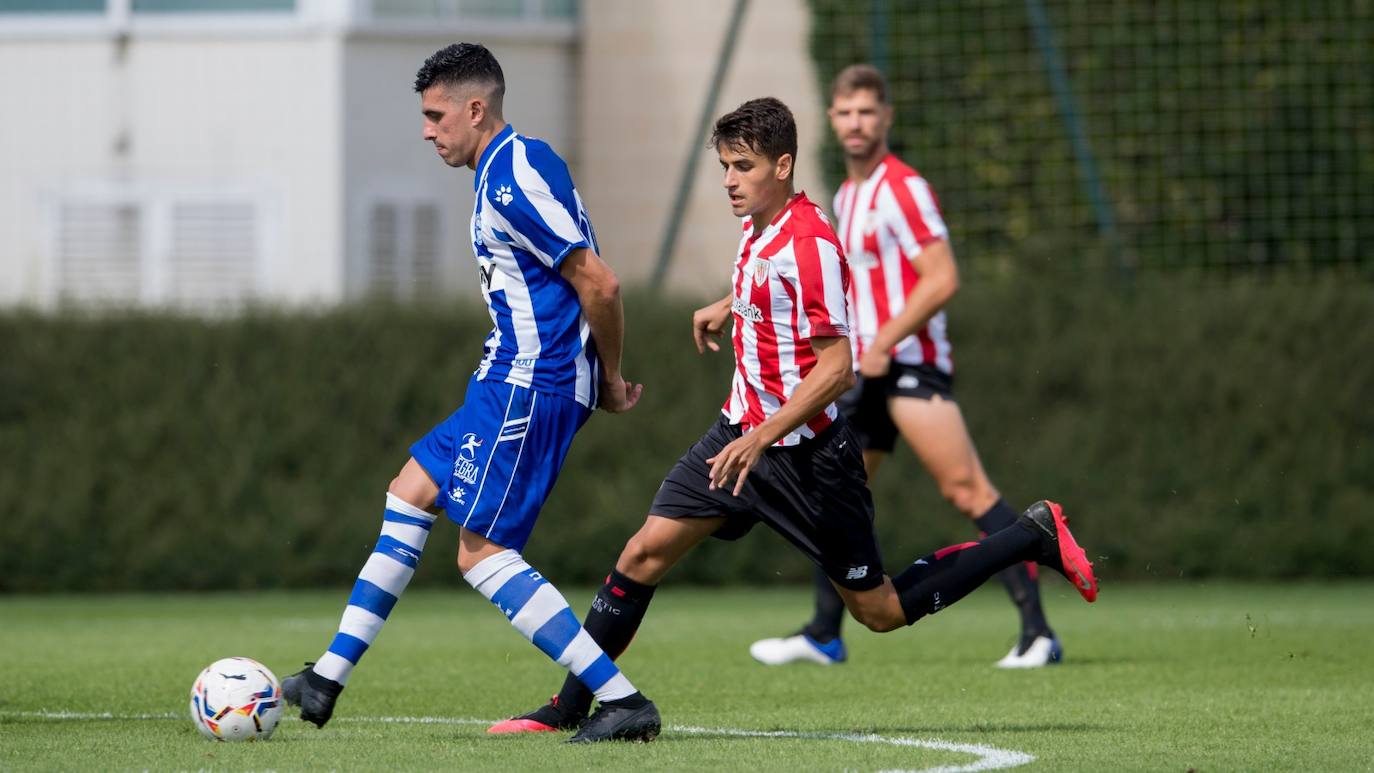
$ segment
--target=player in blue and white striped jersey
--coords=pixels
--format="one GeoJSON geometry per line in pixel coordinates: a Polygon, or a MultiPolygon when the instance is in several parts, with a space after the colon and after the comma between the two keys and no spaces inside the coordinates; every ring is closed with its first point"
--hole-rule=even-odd
{"type": "Polygon", "coordinates": [[[600,258],[592,226],[565,164],[544,142],[519,135],[503,118],[504,76],[495,58],[481,45],[460,42],[434,53],[418,71],[414,88],[420,95],[425,137],[447,165],[476,171],[471,237],[484,295],[494,326],[460,408],[410,447],[411,457],[389,487],[381,537],[357,580],[332,643],[318,661],[282,682],[287,702],[301,706],[301,717],[323,727],[354,667],[376,637],[413,574],[440,508],[459,526],[458,565],[465,579],[499,608],[517,630],[594,692],[601,706],[572,741],[651,740],[661,728],[657,709],[633,686],[577,619],[562,595],[520,555],[576,433],[597,406],[614,414],[632,409],[642,389],[620,376],[623,318],[617,276],[600,258]]]}

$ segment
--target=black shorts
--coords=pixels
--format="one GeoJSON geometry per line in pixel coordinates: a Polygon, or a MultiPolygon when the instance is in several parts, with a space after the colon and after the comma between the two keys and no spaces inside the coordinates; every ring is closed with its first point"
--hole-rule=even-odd
{"type": "Polygon", "coordinates": [[[739,497],[732,495],[733,487],[710,489],[710,465],[705,462],[742,434],[739,426],[729,424],[723,416],[696,442],[668,473],[653,501],[650,513],[666,517],[724,517],[728,519],[712,536],[727,540],[740,539],[760,520],[771,527],[819,565],[829,578],[845,588],[864,591],[881,586],[884,574],[873,525],[874,508],[866,480],[859,440],[842,417],[814,438],[793,446],[767,449],[747,478],[739,497]]]}
{"type": "Polygon", "coordinates": [[[889,397],[910,397],[928,400],[936,396],[954,402],[952,391],[952,376],[931,365],[911,365],[893,362],[887,375],[879,378],[865,378],[860,376],[856,385],[845,393],[836,401],[836,405],[853,426],[861,441],[863,449],[887,452],[893,451],[898,431],[892,420],[888,405],[889,397]]]}

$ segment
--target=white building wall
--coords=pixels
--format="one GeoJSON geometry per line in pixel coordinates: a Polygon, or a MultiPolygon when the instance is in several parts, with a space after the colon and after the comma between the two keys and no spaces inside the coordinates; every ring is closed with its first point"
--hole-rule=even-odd
{"type": "Polygon", "coordinates": [[[267,298],[296,302],[333,300],[343,287],[341,218],[342,136],[333,119],[339,112],[341,82],[338,37],[316,31],[271,34],[179,31],[122,38],[99,34],[0,41],[0,232],[5,236],[0,265],[0,302],[47,305],[54,299],[53,222],[58,202],[75,195],[114,195],[124,189],[136,196],[204,199],[224,192],[260,201],[258,291],[267,298]]]}
{"type": "MultiPolygon", "coordinates": [[[[430,143],[421,140],[420,96],[413,91],[414,75],[427,57],[456,40],[477,40],[488,46],[501,63],[507,82],[504,116],[520,133],[545,140],[573,166],[578,161],[574,139],[576,49],[571,27],[564,35],[521,36],[518,31],[452,30],[430,36],[361,31],[349,37],[344,52],[343,134],[347,216],[348,262],[352,278],[349,295],[360,295],[372,244],[369,235],[369,212],[379,202],[391,202],[402,208],[430,201],[439,206],[441,230],[440,296],[478,301],[476,270],[467,233],[473,204],[473,172],[465,168],[453,169],[442,163],[430,143]]],[[[402,299],[416,294],[403,286],[398,294],[402,299]]]]}
{"type": "MultiPolygon", "coordinates": [[[[705,147],[706,136],[696,137],[697,124],[733,5],[733,0],[637,0],[632,13],[618,0],[585,0],[582,5],[583,63],[580,80],[582,172],[578,180],[606,256],[627,282],[642,283],[650,278],[689,144],[693,142],[695,186],[686,208],[666,285],[675,291],[707,297],[726,293],[731,261],[738,244],[739,223],[729,211],[715,154],[705,147]]],[[[773,95],[791,107],[798,124],[799,144],[796,175],[798,187],[829,211],[831,191],[823,185],[818,151],[829,132],[807,44],[811,16],[804,0],[771,0],[749,4],[735,55],[711,120],[752,98],[773,95]]]]}

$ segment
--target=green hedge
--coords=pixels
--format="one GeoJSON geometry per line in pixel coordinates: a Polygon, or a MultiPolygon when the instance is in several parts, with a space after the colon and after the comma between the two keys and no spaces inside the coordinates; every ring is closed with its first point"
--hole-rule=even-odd
{"type": "MultiPolygon", "coordinates": [[[[489,323],[481,311],[368,308],[309,315],[262,313],[220,321],[148,316],[60,318],[11,313],[0,320],[0,590],[213,589],[347,585],[375,540],[384,491],[413,440],[457,406],[489,323]]],[[[1140,286],[1129,295],[1095,285],[970,286],[951,308],[960,401],[993,480],[1016,505],[1044,496],[1063,500],[1107,577],[1186,576],[1280,577],[1374,575],[1374,402],[1374,296],[1364,284],[1199,286],[1181,281],[1140,286]]],[[[602,576],[639,523],[663,473],[711,421],[727,390],[729,355],[697,357],[688,337],[691,304],[636,298],[629,303],[628,375],[648,383],[642,405],[626,416],[597,415],[582,432],[527,552],[532,562],[562,583],[589,582],[602,576]]],[[[875,488],[883,545],[893,566],[972,531],[939,496],[906,450],[885,467],[875,488]]],[[[795,581],[806,577],[806,564],[761,528],[738,544],[706,544],[676,571],[680,579],[705,583],[795,581]]],[[[441,527],[416,582],[453,584],[453,529],[441,527]]]]}

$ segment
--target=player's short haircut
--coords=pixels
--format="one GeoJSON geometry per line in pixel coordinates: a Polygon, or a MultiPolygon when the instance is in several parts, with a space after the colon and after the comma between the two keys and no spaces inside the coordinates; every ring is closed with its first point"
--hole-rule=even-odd
{"type": "Polygon", "coordinates": [[[499,63],[489,50],[481,44],[459,42],[448,46],[436,52],[426,60],[416,74],[414,89],[417,93],[422,93],[433,85],[452,86],[475,85],[487,90],[489,105],[499,116],[505,91],[504,75],[499,63]]]}
{"type": "Polygon", "coordinates": [[[721,117],[715,124],[709,146],[718,150],[723,146],[735,150],[747,149],[776,161],[784,154],[791,154],[795,168],[797,148],[797,132],[795,120],[789,108],[777,98],[765,97],[745,102],[733,111],[721,117]]]}
{"type": "Polygon", "coordinates": [[[860,90],[868,90],[874,92],[879,102],[888,105],[887,86],[886,80],[881,71],[872,65],[860,63],[847,66],[836,75],[832,83],[831,92],[832,101],[836,96],[848,95],[860,90]]]}

